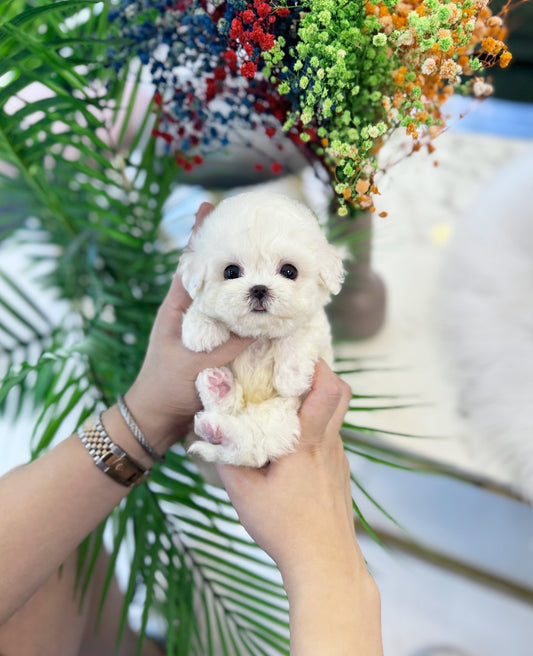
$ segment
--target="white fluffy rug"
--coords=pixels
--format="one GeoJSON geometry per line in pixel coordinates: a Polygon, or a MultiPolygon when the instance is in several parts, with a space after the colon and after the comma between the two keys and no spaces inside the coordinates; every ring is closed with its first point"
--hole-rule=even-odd
{"type": "Polygon", "coordinates": [[[500,471],[533,504],[533,148],[525,153],[507,165],[485,189],[472,211],[458,222],[456,236],[451,245],[445,264],[442,289],[443,330],[446,351],[458,380],[460,409],[473,428],[467,437],[474,462],[486,465],[489,471],[500,471]]]}

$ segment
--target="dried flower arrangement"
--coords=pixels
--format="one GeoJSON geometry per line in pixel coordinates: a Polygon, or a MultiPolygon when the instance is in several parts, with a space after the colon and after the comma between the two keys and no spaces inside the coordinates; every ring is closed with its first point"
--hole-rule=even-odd
{"type": "Polygon", "coordinates": [[[283,172],[283,145],[287,137],[302,150],[309,162],[326,171],[339,200],[339,215],[347,215],[349,205],[357,209],[373,209],[372,195],[378,192],[374,179],[378,167],[377,154],[394,129],[403,128],[412,138],[412,151],[430,143],[446,124],[442,106],[454,92],[482,97],[490,95],[493,86],[485,79],[485,70],[495,65],[506,68],[512,57],[505,43],[507,4],[499,15],[493,15],[486,0],[443,1],[439,0],[273,0],[187,0],[167,1],[123,0],[109,16],[126,45],[109,51],[111,64],[118,72],[135,53],[150,70],[156,89],[154,99],[159,111],[153,135],[164,142],[175,155],[177,165],[187,171],[202,164],[206,155],[232,143],[248,130],[262,130],[277,143],[281,155],[270,163],[272,174],[283,172]]]}

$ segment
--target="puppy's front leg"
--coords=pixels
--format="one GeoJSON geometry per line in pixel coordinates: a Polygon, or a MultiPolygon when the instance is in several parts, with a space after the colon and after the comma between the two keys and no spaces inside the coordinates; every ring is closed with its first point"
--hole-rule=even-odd
{"type": "Polygon", "coordinates": [[[316,348],[312,345],[304,343],[291,337],[279,341],[275,359],[274,378],[274,385],[281,397],[298,397],[308,392],[311,386],[316,362],[319,356],[316,348]]]}
{"type": "Polygon", "coordinates": [[[189,349],[196,352],[208,352],[227,341],[230,336],[230,332],[226,326],[219,322],[207,316],[195,308],[193,304],[188,310],[183,318],[182,331],[182,343],[189,349]]]}

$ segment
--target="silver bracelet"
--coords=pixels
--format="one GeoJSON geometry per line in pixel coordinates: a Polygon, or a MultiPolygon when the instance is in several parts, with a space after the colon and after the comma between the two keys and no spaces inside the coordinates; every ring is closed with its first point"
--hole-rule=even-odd
{"type": "Polygon", "coordinates": [[[123,418],[134,437],[146,453],[156,462],[163,463],[165,460],[164,456],[159,455],[148,442],[141,431],[130,412],[127,406],[123,395],[119,395],[117,398],[117,403],[123,418]]]}

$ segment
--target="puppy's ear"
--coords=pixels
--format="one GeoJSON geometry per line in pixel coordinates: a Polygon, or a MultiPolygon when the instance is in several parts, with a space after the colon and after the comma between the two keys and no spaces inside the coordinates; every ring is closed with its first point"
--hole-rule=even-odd
{"type": "Polygon", "coordinates": [[[206,266],[205,262],[201,262],[193,250],[189,250],[182,253],[177,270],[177,272],[181,277],[183,285],[190,296],[194,300],[202,288],[205,281],[206,271],[206,266]]]}
{"type": "Polygon", "coordinates": [[[343,259],[347,258],[347,252],[346,248],[333,246],[328,243],[324,253],[320,253],[320,262],[319,277],[321,282],[331,294],[335,295],[339,293],[345,276],[345,272],[343,264],[343,259]]]}

